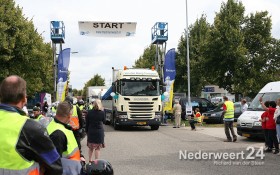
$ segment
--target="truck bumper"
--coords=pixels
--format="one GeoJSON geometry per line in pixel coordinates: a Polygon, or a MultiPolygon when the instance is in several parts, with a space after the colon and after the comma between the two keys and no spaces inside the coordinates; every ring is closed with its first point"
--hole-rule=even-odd
{"type": "Polygon", "coordinates": [[[264,134],[261,126],[254,126],[251,128],[244,127],[238,126],[237,126],[237,134],[241,136],[247,137],[251,137],[264,138],[264,134]]]}
{"type": "Polygon", "coordinates": [[[145,126],[160,125],[161,123],[160,119],[143,120],[139,120],[123,119],[117,119],[116,124],[122,126],[145,126]]]}

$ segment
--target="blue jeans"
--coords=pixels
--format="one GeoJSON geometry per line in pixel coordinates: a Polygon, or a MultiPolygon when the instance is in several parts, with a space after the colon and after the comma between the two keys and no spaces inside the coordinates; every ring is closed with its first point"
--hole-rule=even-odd
{"type": "Polygon", "coordinates": [[[280,124],[276,124],[276,128],[278,140],[280,143],[280,124]]]}

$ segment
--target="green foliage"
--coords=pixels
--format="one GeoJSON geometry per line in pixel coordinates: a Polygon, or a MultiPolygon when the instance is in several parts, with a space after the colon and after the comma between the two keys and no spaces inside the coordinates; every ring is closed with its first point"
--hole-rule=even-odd
{"type": "Polygon", "coordinates": [[[52,81],[53,76],[52,67],[52,50],[50,44],[44,43],[41,35],[37,31],[34,27],[32,20],[29,20],[22,15],[22,11],[19,7],[15,7],[14,1],[8,0],[0,0],[1,7],[0,8],[0,63],[1,67],[0,74],[0,82],[6,77],[10,75],[19,75],[27,81],[27,93],[31,96],[37,92],[50,92],[53,87],[52,81]]]}
{"type": "Polygon", "coordinates": [[[243,44],[244,38],[243,34],[241,30],[241,25],[243,25],[244,17],[244,13],[245,9],[241,2],[238,3],[233,0],[228,0],[228,2],[222,4],[220,11],[215,18],[213,27],[211,31],[209,39],[204,51],[205,63],[205,75],[209,81],[214,83],[230,92],[234,92],[233,85],[239,82],[237,76],[239,71],[241,71],[240,66],[245,62],[245,57],[246,49],[243,44]]]}
{"type": "MultiPolygon", "coordinates": [[[[205,77],[203,73],[204,65],[203,66],[204,59],[202,54],[201,54],[206,44],[209,35],[210,29],[210,24],[206,20],[206,16],[202,15],[200,19],[197,19],[195,23],[190,26],[189,38],[190,64],[190,72],[191,80],[190,78],[191,85],[190,83],[191,89],[191,96],[200,96],[201,90],[204,86],[206,82],[205,77]]],[[[174,92],[187,92],[187,72],[186,39],[183,37],[181,37],[178,47],[178,53],[176,59],[176,74],[174,92]]]]}
{"type": "Polygon", "coordinates": [[[150,68],[154,65],[156,56],[156,45],[151,44],[149,47],[145,48],[143,55],[139,57],[139,59],[135,61],[135,65],[132,67],[137,68],[150,68]]]}

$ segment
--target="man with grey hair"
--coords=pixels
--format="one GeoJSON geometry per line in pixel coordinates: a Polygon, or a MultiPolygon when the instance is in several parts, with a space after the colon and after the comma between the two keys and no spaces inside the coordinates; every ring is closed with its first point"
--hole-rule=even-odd
{"type": "Polygon", "coordinates": [[[173,112],[175,119],[175,124],[173,128],[180,128],[181,122],[181,117],[182,109],[181,105],[180,105],[178,100],[175,100],[175,104],[173,108],[173,112]]]}

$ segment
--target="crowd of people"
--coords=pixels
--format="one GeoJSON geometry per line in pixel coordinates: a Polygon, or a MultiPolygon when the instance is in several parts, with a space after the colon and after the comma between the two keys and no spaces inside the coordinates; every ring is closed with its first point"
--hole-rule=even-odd
{"type": "Polygon", "coordinates": [[[0,141],[1,148],[0,151],[1,156],[0,161],[0,171],[5,174],[17,174],[36,175],[43,174],[47,175],[76,174],[80,174],[97,171],[102,173],[105,163],[107,167],[111,167],[110,171],[107,169],[105,174],[113,174],[113,169],[109,162],[100,159],[100,149],[105,147],[103,123],[105,116],[100,100],[95,100],[92,105],[92,109],[88,110],[86,118],[86,125],[84,125],[81,109],[73,103],[73,98],[67,97],[65,101],[61,102],[51,110],[56,114],[52,117],[47,116],[49,106],[45,102],[42,109],[40,104],[34,106],[32,118],[28,117],[28,112],[24,109],[27,102],[26,87],[26,81],[17,75],[13,75],[6,78],[1,82],[0,89],[0,129],[6,132],[1,132],[0,141]],[[82,128],[88,134],[87,141],[89,156],[86,172],[82,167],[86,161],[84,157],[81,153],[81,138],[82,128]],[[95,159],[91,159],[94,151],[95,159]]]}
{"type": "Polygon", "coordinates": [[[274,101],[265,101],[264,103],[261,97],[259,100],[262,107],[265,111],[261,116],[260,122],[262,123],[262,128],[264,132],[265,144],[265,152],[272,152],[275,154],[280,155],[279,151],[280,131],[280,98],[278,98],[276,102],[274,101]]]}

